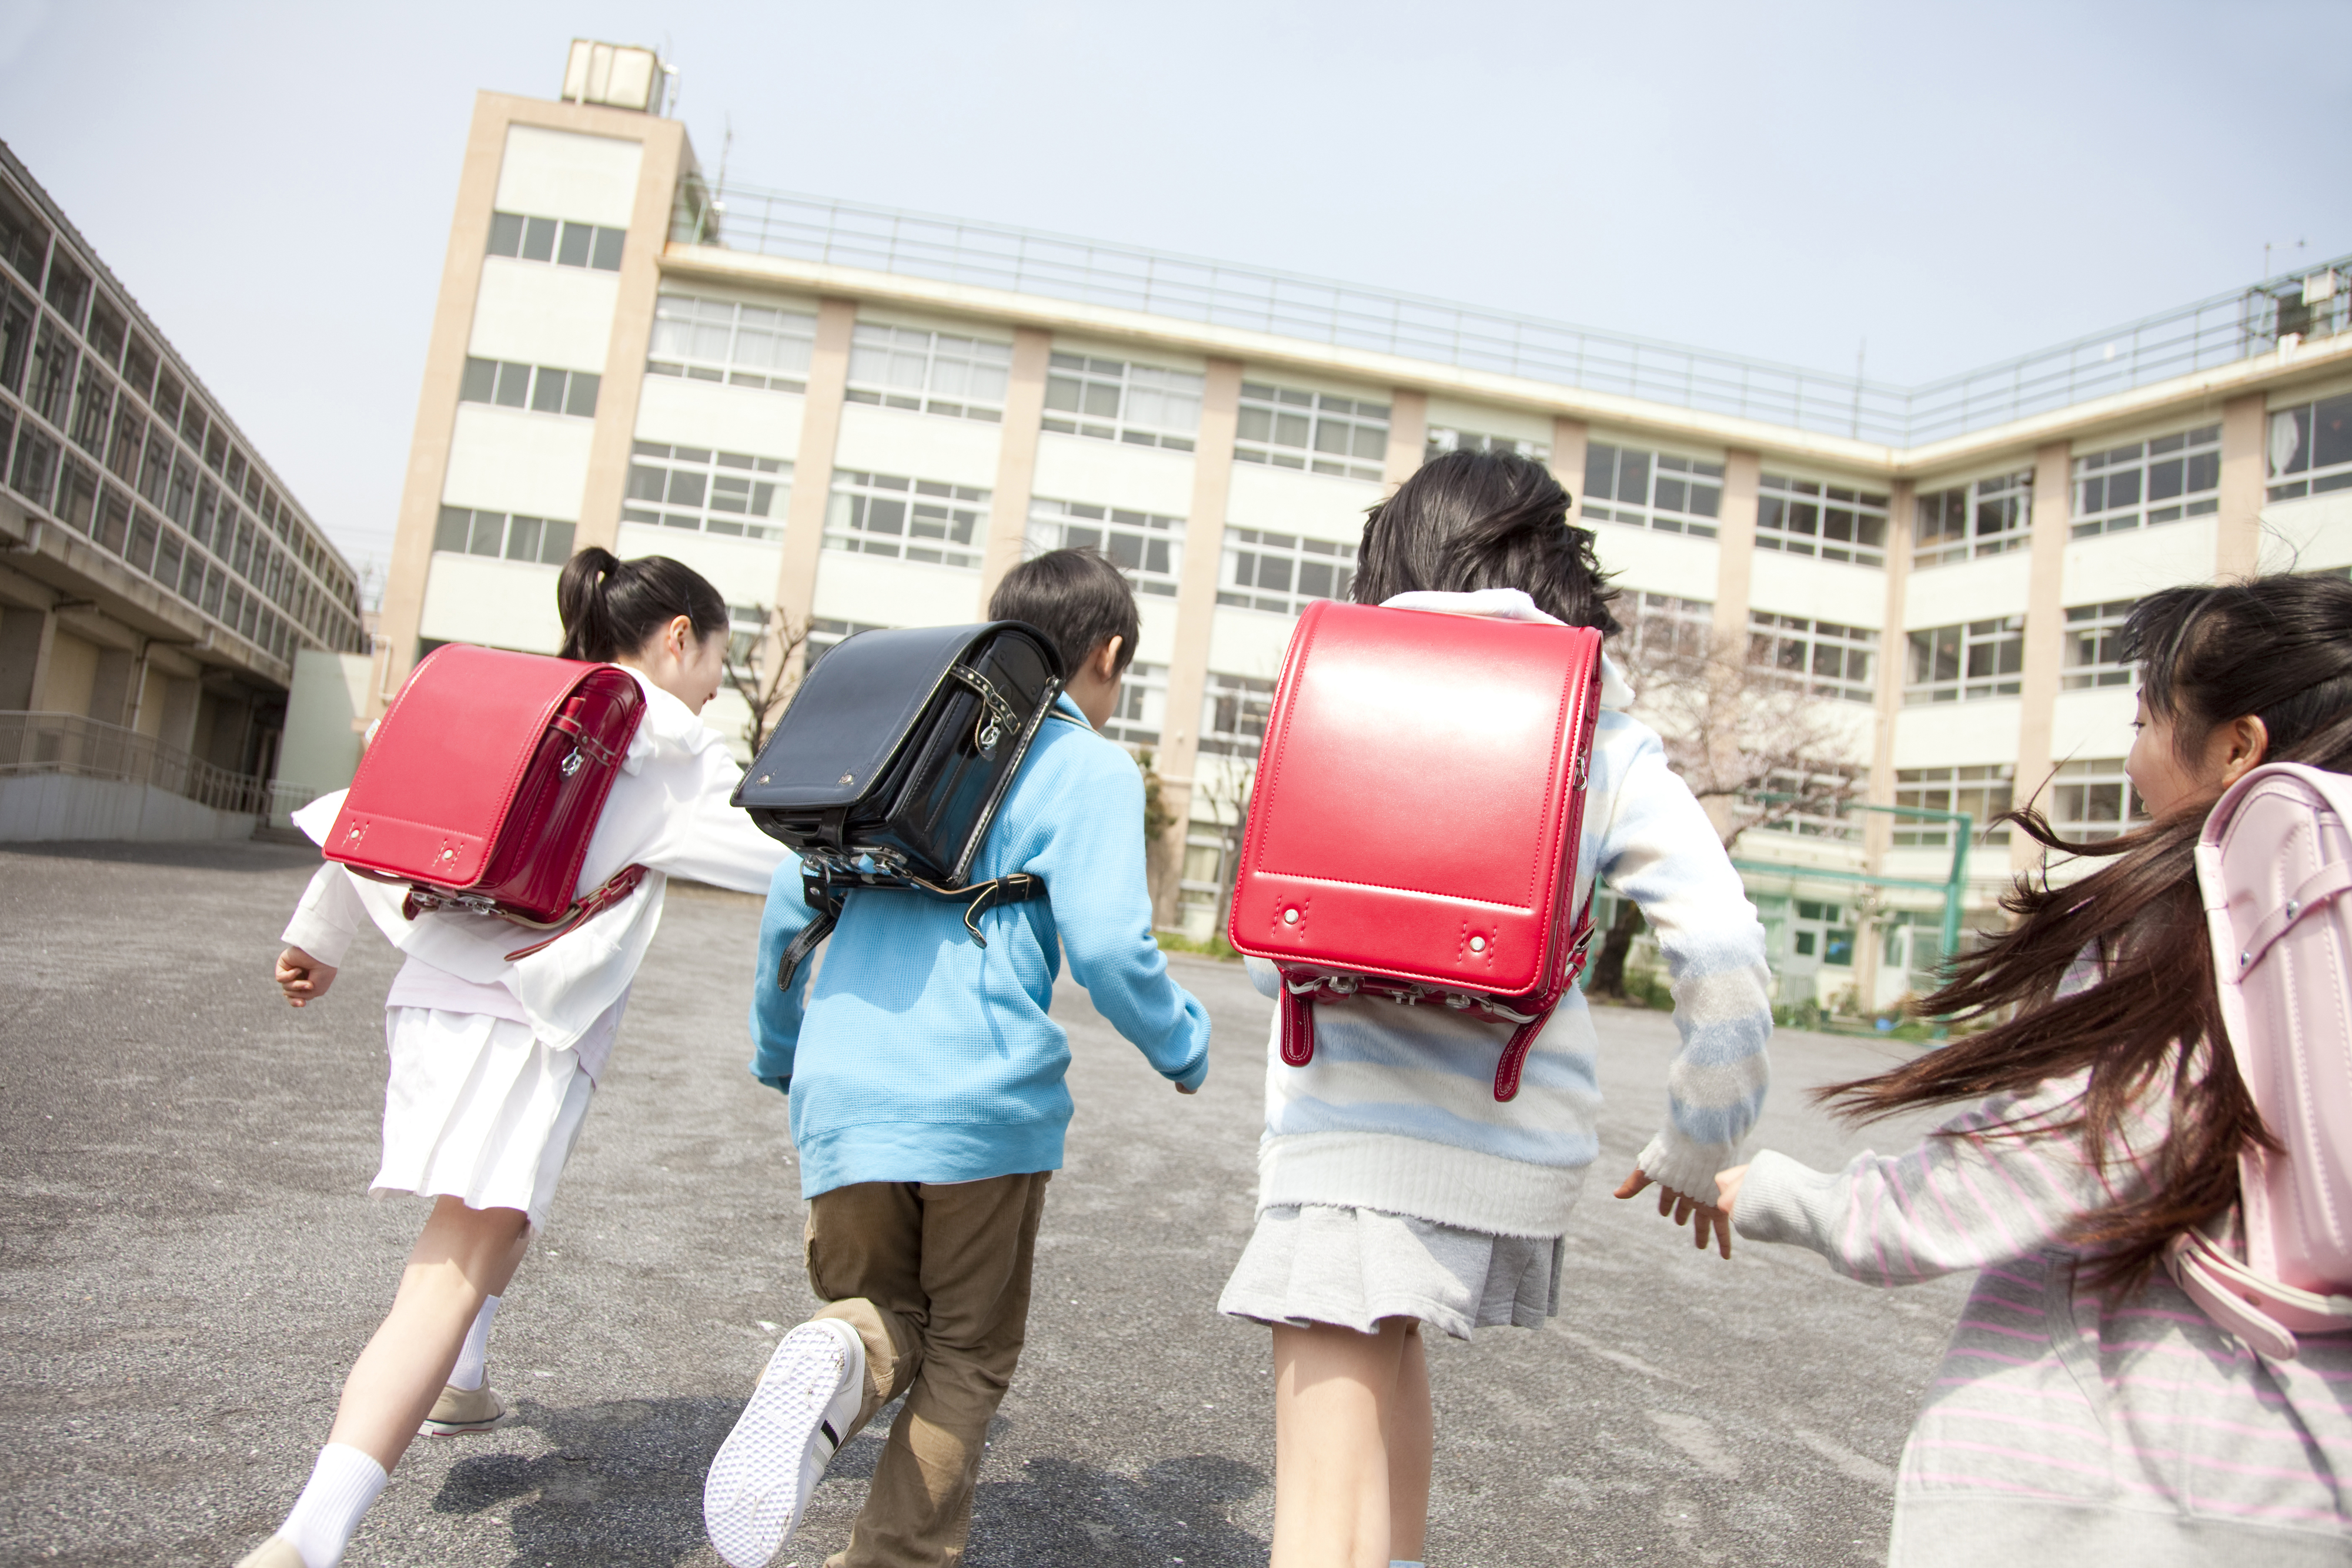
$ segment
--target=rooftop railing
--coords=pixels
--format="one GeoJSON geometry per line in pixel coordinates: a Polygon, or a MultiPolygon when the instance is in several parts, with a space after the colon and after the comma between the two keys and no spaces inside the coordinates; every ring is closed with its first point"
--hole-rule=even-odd
{"type": "Polygon", "coordinates": [[[2346,328],[2351,256],[1944,380],[1906,387],[1328,279],[1042,232],[730,183],[712,193],[692,180],[681,187],[673,219],[673,240],[1057,298],[1442,363],[1896,446],[1921,445],[2231,361],[2275,348],[2283,335],[2321,336],[2346,328]]]}

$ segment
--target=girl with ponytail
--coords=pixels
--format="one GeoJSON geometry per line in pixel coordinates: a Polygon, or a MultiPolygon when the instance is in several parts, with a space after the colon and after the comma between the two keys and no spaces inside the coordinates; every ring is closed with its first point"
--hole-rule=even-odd
{"type": "Polygon", "coordinates": [[[2107,842],[2069,842],[2031,809],[2008,818],[2045,848],[2097,868],[2063,885],[2021,878],[2003,902],[2014,923],[1957,962],[1923,1012],[1990,1026],[1878,1076],[1820,1090],[1817,1097],[1865,1122],[1917,1107],[1974,1103],[1917,1148],[1822,1174],[1769,1151],[1717,1176],[1720,1202],[1739,1236],[1812,1247],[1837,1270],[1872,1284],[1901,1284],[1967,1269],[1981,1270],[1902,1458],[1890,1560],[1896,1565],[2011,1561],[2337,1563],[2352,1551],[2352,1334],[2305,1337],[2293,1363],[2267,1364],[2209,1319],[2159,1266],[2168,1242],[2192,1226],[2234,1240],[2240,1151],[2269,1139],[2221,1029],[2213,957],[2192,854],[2210,807],[2230,785],[2266,760],[2352,772],[2352,580],[2282,574],[2229,585],[2169,589],[2139,601],[2125,623],[2126,652],[2140,665],[2139,712],[2126,771],[2154,821],[2107,842]]]}
{"type": "MultiPolygon", "coordinates": [[[[516,961],[517,928],[499,920],[445,910],[404,917],[402,889],[356,878],[331,862],[318,872],[285,935],[275,978],[295,1008],[323,998],[358,927],[371,922],[407,956],[386,999],[390,1071],[376,1192],[405,1192],[435,1199],[389,1313],[348,1376],[329,1442],[286,1523],[239,1568],[332,1568],[413,1437],[482,1432],[505,1413],[485,1379],[486,1340],[504,1291],[546,1212],[616,1037],[634,976],[660,918],[667,873],[763,895],[785,851],[728,803],[740,775],[721,737],[697,716],[722,681],[730,617],[721,595],[691,569],[664,557],[628,560],[590,547],[566,563],[557,587],[565,658],[615,664],[636,676],[647,704],[589,846],[579,888],[585,894],[633,863],[648,873],[632,894],[516,961]]],[[[316,839],[327,833],[343,800],[341,790],[304,809],[294,820],[316,839]]]]}

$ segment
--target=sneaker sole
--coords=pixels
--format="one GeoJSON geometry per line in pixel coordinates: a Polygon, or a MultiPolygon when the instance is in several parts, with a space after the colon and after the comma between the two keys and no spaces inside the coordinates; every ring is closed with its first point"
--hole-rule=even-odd
{"type": "Polygon", "coordinates": [[[778,1346],[738,1422],[714,1458],[706,1480],[704,1511],[707,1536],[730,1568],[763,1568],[793,1533],[809,1500],[803,1487],[803,1458],[849,1366],[847,1350],[831,1331],[793,1332],[778,1346]]]}
{"type": "Polygon", "coordinates": [[[426,1420],[420,1425],[419,1436],[439,1437],[452,1437],[484,1433],[501,1424],[506,1418],[506,1412],[483,1420],[468,1422],[455,1422],[426,1420]]]}

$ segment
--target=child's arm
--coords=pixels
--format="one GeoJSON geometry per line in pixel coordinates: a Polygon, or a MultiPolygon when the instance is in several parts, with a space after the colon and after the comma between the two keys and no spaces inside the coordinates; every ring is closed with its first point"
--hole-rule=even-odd
{"type": "Polygon", "coordinates": [[[750,1018],[751,1032],[755,1048],[750,1069],[754,1077],[788,1094],[797,1041],[804,1014],[807,984],[814,956],[799,964],[787,988],[777,986],[777,972],[783,951],[815,915],[804,900],[799,858],[788,851],[773,873],[761,928],[750,1018]]]}
{"type": "Polygon", "coordinates": [[[1772,1027],[1763,930],[1710,821],[1683,781],[1669,769],[1658,740],[1644,732],[1612,789],[1616,808],[1600,847],[1600,873],[1612,889],[1633,899],[1652,927],[1667,967],[1681,1048],[1668,1072],[1669,1120],[1637,1157],[1637,1174],[1702,1202],[1713,1195],[1715,1172],[1731,1164],[1761,1108],[1769,1078],[1766,1048],[1772,1027]]]}
{"type": "Polygon", "coordinates": [[[2040,1131],[2022,1137],[1996,1135],[2001,1125],[2046,1126],[2069,1120],[2068,1106],[2084,1086],[2080,1076],[2044,1085],[2031,1097],[1997,1097],[1954,1119],[1918,1146],[1895,1157],[1863,1153],[1837,1173],[1820,1172],[1768,1150],[1741,1170],[1722,1172],[1719,1193],[1738,1234],[1754,1240],[1801,1244],[1820,1252],[1838,1272],[1874,1285],[1903,1284],[2022,1257],[2057,1243],[2071,1221],[2144,1188],[2143,1152],[2158,1148],[2165,1133],[2162,1121],[2145,1108],[2126,1127],[2130,1147],[2111,1150],[2105,1172],[2095,1168],[2080,1139],[2070,1131],[2040,1131]]]}
{"type": "Polygon", "coordinates": [[[349,946],[366,914],[342,866],[322,862],[308,885],[280,939],[288,945],[276,960],[273,977],[292,1006],[299,1008],[324,996],[332,984],[349,946]]]}
{"type": "Polygon", "coordinates": [[[1080,772],[1045,816],[1052,827],[1045,848],[1024,868],[1043,877],[1071,975],[1087,989],[1097,1011],[1142,1051],[1156,1071],[1187,1093],[1198,1088],[1207,1076],[1210,1023],[1203,1005],[1170,977],[1164,955],[1155,941],[1145,862],[1141,777],[1122,755],[1106,753],[1105,758],[1080,772]]]}

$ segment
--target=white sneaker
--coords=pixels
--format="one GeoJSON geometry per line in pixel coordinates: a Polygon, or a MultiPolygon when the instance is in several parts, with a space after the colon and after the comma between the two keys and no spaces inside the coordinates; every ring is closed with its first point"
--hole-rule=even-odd
{"type": "Polygon", "coordinates": [[[739,1420],[715,1457],[706,1479],[704,1512],[708,1538],[730,1568],[763,1568],[790,1537],[861,1403],[866,1358],[863,1343],[853,1326],[838,1319],[816,1319],[793,1329],[779,1343],[739,1420]]]}

